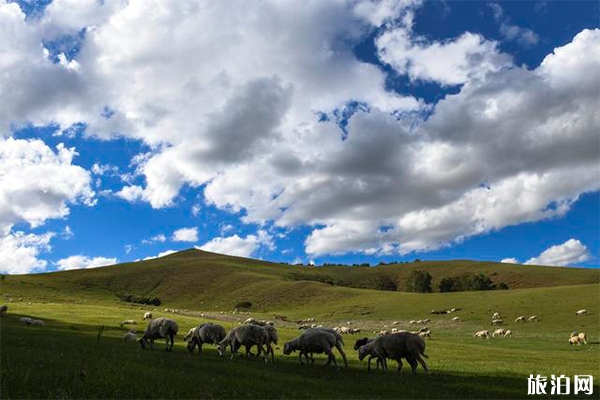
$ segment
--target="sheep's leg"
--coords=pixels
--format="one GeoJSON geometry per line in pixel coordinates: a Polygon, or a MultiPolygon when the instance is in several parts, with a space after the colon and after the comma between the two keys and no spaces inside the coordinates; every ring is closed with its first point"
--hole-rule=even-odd
{"type": "MultiPolygon", "coordinates": [[[[303,365],[304,364],[302,360],[303,353],[305,355],[302,351],[300,351],[299,356],[300,365],[303,365]]],[[[305,357],[306,359],[306,356],[305,357]]],[[[308,361],[307,362],[308,364],[308,361]]]]}
{"type": "Polygon", "coordinates": [[[340,354],[341,355],[346,367],[348,367],[348,363],[346,355],[343,349],[341,344],[337,342],[335,346],[340,354]]]}
{"type": "Polygon", "coordinates": [[[203,342],[198,341],[197,344],[198,342],[199,354],[199,356],[202,352],[202,348],[203,342]]]}
{"type": "Polygon", "coordinates": [[[420,355],[417,355],[417,360],[421,365],[423,368],[425,372],[425,373],[429,373],[428,367],[423,359],[420,355]]]}
{"type": "Polygon", "coordinates": [[[416,371],[418,364],[415,358],[411,357],[407,359],[407,360],[411,366],[412,372],[414,374],[416,374],[416,371]]]}
{"type": "Polygon", "coordinates": [[[274,351],[272,347],[269,343],[266,344],[267,348],[267,357],[270,352],[271,355],[271,362],[274,363],[274,351]]]}
{"type": "Polygon", "coordinates": [[[379,360],[380,360],[382,365],[382,369],[384,373],[387,373],[388,369],[387,364],[387,359],[385,357],[379,356],[379,360]]]}
{"type": "Polygon", "coordinates": [[[402,369],[403,366],[401,358],[399,358],[396,360],[398,365],[397,366],[397,372],[400,373],[402,369]]]}

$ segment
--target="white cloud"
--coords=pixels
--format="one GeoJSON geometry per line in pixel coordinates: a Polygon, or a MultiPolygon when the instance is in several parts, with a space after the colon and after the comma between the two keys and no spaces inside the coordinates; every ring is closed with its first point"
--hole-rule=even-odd
{"type": "Polygon", "coordinates": [[[512,62],[511,58],[498,50],[496,42],[487,40],[480,35],[468,32],[454,39],[442,42],[432,42],[420,37],[412,38],[410,30],[404,27],[398,27],[381,35],[376,41],[380,59],[391,66],[401,74],[406,74],[413,80],[433,81],[446,85],[453,85],[462,84],[472,79],[483,79],[486,74],[511,66],[512,62]]]}
{"type": "MultiPolygon", "coordinates": [[[[272,223],[276,227],[310,226],[312,230],[306,242],[308,254],[356,251],[379,253],[420,251],[439,248],[471,236],[513,225],[564,215],[582,193],[600,189],[597,176],[599,113],[600,30],[583,30],[571,42],[554,50],[536,70],[514,67],[508,55],[500,53],[495,42],[469,32],[447,40],[431,41],[415,36],[411,26],[418,4],[362,1],[275,2],[179,1],[170,3],[145,1],[72,3],[56,1],[41,20],[25,20],[17,5],[0,2],[0,34],[6,55],[0,62],[0,86],[8,88],[0,114],[3,135],[9,134],[11,125],[57,123],[63,131],[76,122],[86,122],[86,134],[106,138],[123,137],[141,140],[152,149],[131,161],[144,183],[131,183],[116,194],[129,201],[146,201],[156,208],[174,205],[184,184],[202,191],[207,204],[244,215],[243,222],[272,223]],[[386,26],[376,42],[382,59],[413,79],[463,85],[460,91],[433,105],[385,89],[386,75],[378,66],[358,61],[352,48],[381,24],[386,26]],[[78,30],[88,26],[75,69],[51,62],[39,44],[45,37],[78,30]],[[346,140],[342,140],[335,116],[353,100],[367,105],[348,120],[346,140]],[[106,105],[115,111],[109,119],[101,115],[106,105]],[[317,122],[319,112],[327,114],[331,121],[317,122]]],[[[215,243],[241,242],[252,253],[251,236],[215,238],[215,243]]],[[[54,207],[43,215],[62,216],[67,211],[54,207]]],[[[41,221],[45,218],[11,217],[7,220],[41,221]]],[[[71,196],[56,204],[69,204],[71,196]]]]}
{"type": "Polygon", "coordinates": [[[69,270],[82,269],[93,268],[117,264],[118,262],[117,258],[95,257],[91,258],[86,256],[80,255],[75,255],[57,261],[56,264],[58,270],[69,270]]]}
{"type": "Polygon", "coordinates": [[[505,258],[500,261],[502,263],[519,264],[519,261],[515,258],[505,258]]]}
{"type": "Polygon", "coordinates": [[[65,217],[70,212],[67,203],[93,205],[94,201],[94,193],[90,187],[90,174],[82,168],[72,164],[73,159],[76,154],[74,149],[64,147],[61,143],[54,151],[39,140],[25,140],[9,138],[0,140],[0,234],[6,234],[15,223],[25,222],[34,227],[40,226],[48,219],[65,217]]]}
{"type": "Polygon", "coordinates": [[[198,229],[196,228],[182,228],[177,230],[173,233],[172,240],[176,242],[196,242],[198,239],[198,229]]]}
{"type": "Polygon", "coordinates": [[[40,253],[50,251],[50,241],[55,234],[50,232],[41,235],[27,234],[19,231],[5,235],[0,235],[0,272],[10,274],[23,274],[43,271],[47,265],[47,261],[38,258],[40,253]]]}
{"type": "Polygon", "coordinates": [[[165,235],[163,234],[159,234],[147,239],[142,240],[142,244],[143,244],[164,243],[167,239],[165,235]]]}
{"type": "Polygon", "coordinates": [[[274,245],[272,241],[272,237],[264,230],[259,230],[258,235],[247,235],[244,239],[236,234],[228,237],[216,237],[203,245],[198,247],[199,249],[216,253],[244,257],[251,257],[262,245],[270,249],[274,249],[274,245]]]}
{"type": "MultiPolygon", "coordinates": [[[[170,255],[178,252],[174,250],[167,250],[162,252],[161,252],[156,256],[150,256],[143,259],[143,261],[159,258],[170,255]]],[[[139,261],[141,260],[137,260],[135,261],[139,261]]]]}
{"type": "Polygon", "coordinates": [[[586,246],[584,245],[578,240],[572,238],[559,245],[552,246],[544,251],[537,257],[531,258],[524,263],[527,265],[565,266],[566,266],[584,262],[590,259],[591,256],[586,246]]]}
{"type": "Polygon", "coordinates": [[[540,39],[536,33],[530,29],[511,24],[510,19],[504,15],[504,11],[500,5],[495,3],[489,4],[489,5],[493,12],[496,20],[500,25],[499,30],[504,39],[510,41],[515,41],[527,47],[537,44],[540,39]]]}

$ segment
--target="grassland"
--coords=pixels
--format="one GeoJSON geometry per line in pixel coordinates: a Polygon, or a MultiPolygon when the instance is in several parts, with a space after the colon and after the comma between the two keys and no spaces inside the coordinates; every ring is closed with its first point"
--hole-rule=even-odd
{"type": "MultiPolygon", "coordinates": [[[[1,281],[0,292],[4,299],[12,298],[8,316],[0,319],[0,384],[3,398],[527,398],[527,377],[532,374],[594,375],[596,384],[600,378],[600,288],[597,271],[554,268],[510,266],[459,261],[447,263],[448,273],[443,263],[388,266],[369,269],[330,267],[324,269],[294,267],[191,251],[147,262],[89,270],[25,276],[7,276],[1,281]],[[341,369],[299,366],[296,357],[285,356],[277,348],[275,365],[252,360],[228,360],[219,358],[209,345],[202,356],[189,354],[180,339],[172,353],[164,352],[160,341],[154,351],[142,351],[138,345],[121,341],[126,328],[118,326],[123,319],[138,319],[138,329],[143,329],[142,311],[152,307],[134,305],[118,300],[123,293],[158,296],[164,303],[154,311],[155,316],[169,316],[177,320],[183,331],[204,321],[217,321],[229,329],[247,316],[231,314],[234,303],[245,300],[253,303],[252,317],[273,319],[274,314],[287,316],[290,320],[315,317],[319,323],[332,326],[350,321],[370,334],[398,320],[400,328],[410,328],[408,320],[430,317],[433,338],[426,343],[432,375],[411,375],[407,368],[399,375],[368,372],[351,349],[354,336],[345,340],[351,368],[341,369]],[[465,270],[486,272],[507,282],[513,278],[511,287],[522,287],[503,291],[417,294],[353,288],[355,282],[377,279],[370,275],[393,272],[402,277],[412,268],[431,268],[435,280],[465,270]],[[471,336],[475,330],[489,329],[490,315],[499,310],[515,337],[477,341],[471,336]],[[332,274],[346,285],[330,285],[310,279],[298,280],[298,274],[332,274]],[[571,347],[566,342],[572,330],[587,332],[589,345],[571,347]],[[460,308],[461,323],[450,323],[451,315],[429,315],[430,309],[460,308]],[[45,327],[27,326],[17,321],[23,315],[45,319],[45,327]],[[519,324],[512,322],[517,315],[537,315],[540,322],[519,324]],[[163,312],[165,307],[190,310],[184,316],[163,312]],[[589,315],[577,318],[573,311],[586,308],[589,315]],[[192,311],[206,313],[207,318],[198,318],[192,311]],[[100,325],[106,327],[97,341],[100,325]]],[[[278,321],[281,343],[298,335],[296,324],[278,321]]],[[[596,385],[594,396],[600,393],[596,385]]]]}

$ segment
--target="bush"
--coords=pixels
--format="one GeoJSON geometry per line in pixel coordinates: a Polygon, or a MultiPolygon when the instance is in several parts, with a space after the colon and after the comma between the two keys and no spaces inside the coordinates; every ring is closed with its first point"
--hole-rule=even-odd
{"type": "MultiPolygon", "coordinates": [[[[472,274],[465,274],[458,276],[445,278],[440,282],[439,287],[440,292],[476,291],[483,290],[494,290],[498,288],[494,285],[490,277],[482,273],[476,275],[472,274]]],[[[504,282],[502,287],[497,287],[500,289],[508,289],[508,286],[504,282]]]]}
{"type": "Polygon", "coordinates": [[[432,276],[428,272],[420,270],[413,270],[410,274],[406,281],[405,286],[406,290],[410,292],[424,293],[428,293],[432,291],[431,286],[432,276]]]}
{"type": "Polygon", "coordinates": [[[157,297],[146,297],[136,296],[129,294],[124,295],[120,296],[120,300],[122,301],[139,304],[142,304],[158,306],[161,304],[161,300],[157,297]]]}
{"type": "Polygon", "coordinates": [[[508,290],[509,288],[509,286],[504,282],[500,282],[498,285],[497,289],[502,290],[508,290]]]}
{"type": "Polygon", "coordinates": [[[235,306],[235,308],[240,309],[244,309],[246,310],[251,308],[252,307],[252,303],[249,301],[244,301],[237,303],[235,306]]]}

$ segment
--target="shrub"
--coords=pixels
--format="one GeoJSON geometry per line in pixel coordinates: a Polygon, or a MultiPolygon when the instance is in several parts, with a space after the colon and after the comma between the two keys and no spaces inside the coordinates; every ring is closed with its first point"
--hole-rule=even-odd
{"type": "Polygon", "coordinates": [[[139,304],[142,304],[158,306],[161,304],[161,300],[157,297],[149,297],[135,296],[130,294],[126,294],[121,296],[120,297],[121,302],[122,301],[139,304]]]}
{"type": "Polygon", "coordinates": [[[252,307],[252,303],[249,301],[240,301],[242,302],[238,302],[235,306],[235,308],[240,309],[246,309],[246,310],[251,308],[252,307]]]}
{"type": "Polygon", "coordinates": [[[428,293],[432,291],[431,287],[431,283],[432,277],[428,272],[420,270],[413,270],[410,274],[406,281],[405,286],[406,290],[410,292],[424,293],[428,293]]]}

